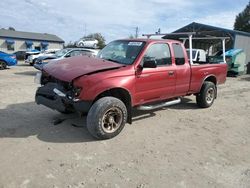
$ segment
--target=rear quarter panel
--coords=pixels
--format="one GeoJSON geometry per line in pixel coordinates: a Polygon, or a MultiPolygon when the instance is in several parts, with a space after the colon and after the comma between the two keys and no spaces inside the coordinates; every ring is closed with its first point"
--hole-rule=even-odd
{"type": "Polygon", "coordinates": [[[208,77],[213,76],[216,78],[216,85],[221,84],[222,84],[226,81],[227,71],[227,64],[225,63],[221,64],[213,64],[195,65],[191,65],[191,78],[190,89],[190,93],[198,93],[200,90],[203,83],[208,77]]]}
{"type": "Polygon", "coordinates": [[[12,58],[11,57],[11,56],[15,56],[16,55],[8,54],[0,54],[0,60],[2,60],[6,62],[8,66],[13,66],[17,64],[17,59],[15,58],[16,59],[12,58]]]}

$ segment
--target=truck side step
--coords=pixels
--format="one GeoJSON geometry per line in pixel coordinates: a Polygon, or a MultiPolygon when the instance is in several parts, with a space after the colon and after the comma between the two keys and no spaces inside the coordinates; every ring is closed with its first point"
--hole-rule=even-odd
{"type": "Polygon", "coordinates": [[[139,110],[153,110],[155,109],[164,107],[173,105],[177,104],[181,102],[181,100],[182,99],[178,98],[177,99],[161,103],[160,103],[153,105],[143,105],[136,108],[139,110]]]}

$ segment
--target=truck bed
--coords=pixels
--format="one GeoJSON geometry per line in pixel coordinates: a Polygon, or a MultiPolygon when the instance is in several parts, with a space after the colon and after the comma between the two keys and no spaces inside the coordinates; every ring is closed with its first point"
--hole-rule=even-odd
{"type": "Polygon", "coordinates": [[[194,64],[190,66],[191,68],[191,72],[190,89],[190,93],[195,93],[199,92],[200,89],[204,80],[208,77],[210,76],[214,76],[216,78],[216,82],[217,84],[221,84],[225,82],[226,81],[227,69],[227,65],[226,63],[222,63],[220,64],[194,64]]]}

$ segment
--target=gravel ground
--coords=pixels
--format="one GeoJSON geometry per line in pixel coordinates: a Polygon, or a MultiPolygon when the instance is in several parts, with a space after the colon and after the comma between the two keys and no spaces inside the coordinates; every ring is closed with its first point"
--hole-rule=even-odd
{"type": "Polygon", "coordinates": [[[53,188],[94,187],[129,187],[133,188],[160,187],[233,187],[250,187],[250,75],[236,78],[228,78],[226,84],[219,86],[217,99],[210,109],[197,109],[194,96],[185,97],[181,104],[155,111],[145,112],[134,111],[133,125],[127,124],[121,134],[111,140],[97,141],[90,136],[86,128],[86,117],[80,118],[76,115],[62,115],[43,106],[34,104],[34,96],[37,86],[34,82],[34,76],[37,71],[32,67],[20,63],[20,65],[0,72],[0,183],[0,187],[13,188],[19,187],[40,188],[49,187],[53,188]],[[53,120],[67,118],[60,124],[54,125],[53,120]]]}

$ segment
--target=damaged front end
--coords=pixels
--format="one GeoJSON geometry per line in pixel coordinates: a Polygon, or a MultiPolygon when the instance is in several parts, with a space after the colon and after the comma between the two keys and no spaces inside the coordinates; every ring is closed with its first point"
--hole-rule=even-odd
{"type": "Polygon", "coordinates": [[[41,104],[45,106],[58,111],[62,113],[78,112],[82,113],[86,113],[90,109],[92,102],[93,101],[84,101],[80,100],[77,98],[80,94],[82,88],[73,87],[75,86],[71,82],[67,82],[59,80],[43,72],[39,76],[39,72],[36,78],[36,82],[40,82],[41,86],[37,89],[36,93],[35,100],[37,104],[41,104]]]}

